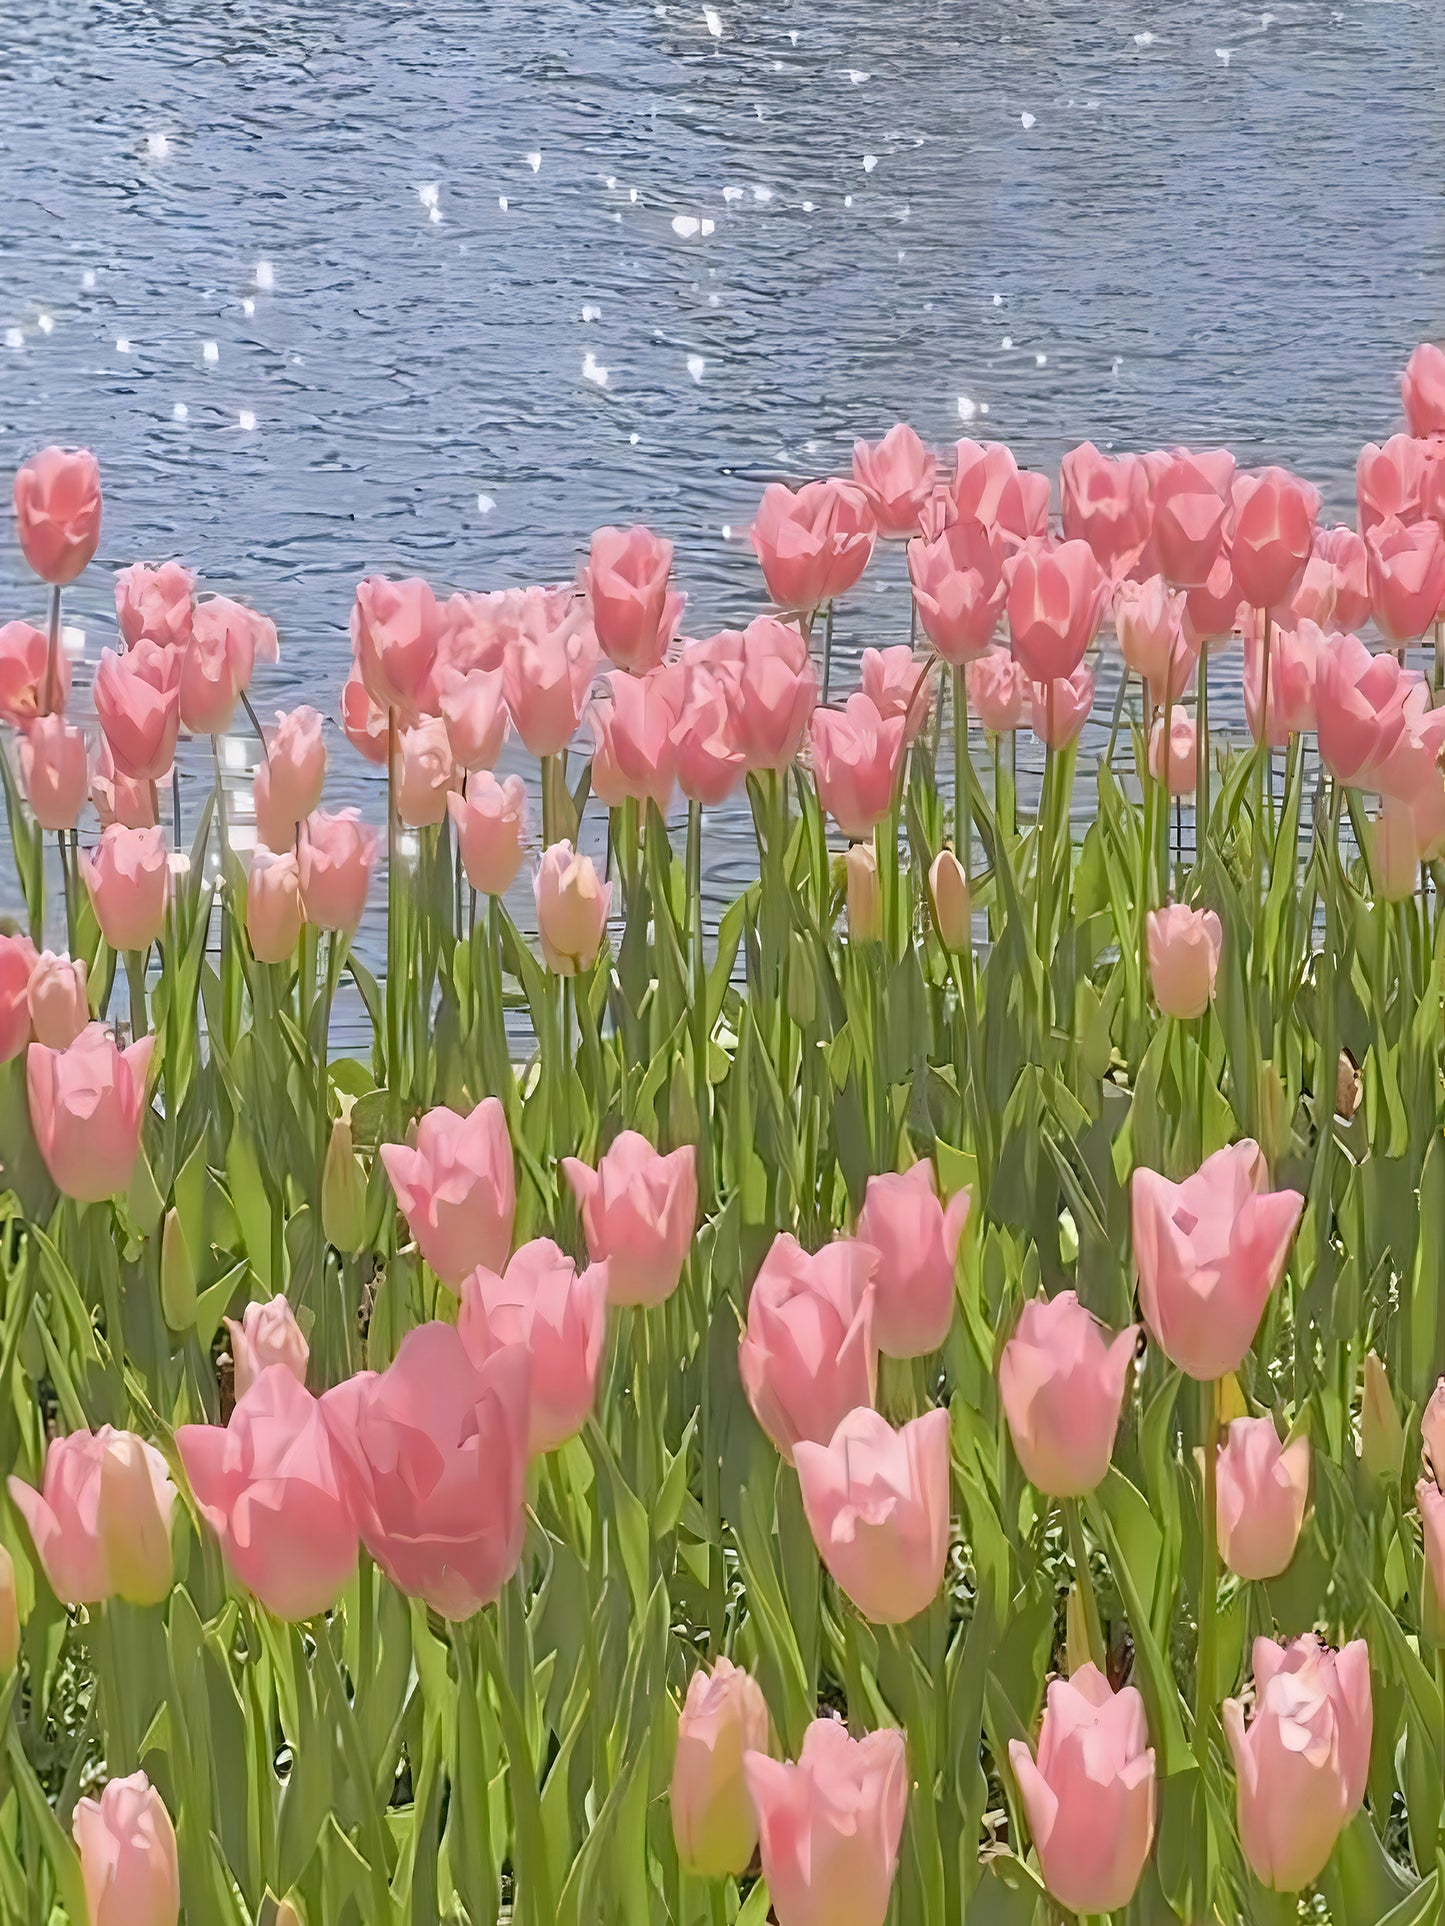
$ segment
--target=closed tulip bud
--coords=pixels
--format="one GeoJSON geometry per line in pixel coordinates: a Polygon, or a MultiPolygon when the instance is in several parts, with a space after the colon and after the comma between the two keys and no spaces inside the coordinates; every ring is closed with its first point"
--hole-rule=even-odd
{"type": "Polygon", "coordinates": [[[295,827],[319,808],[322,797],[328,755],[323,737],[323,717],[313,708],[304,704],[289,712],[278,711],[264,760],[256,772],[255,791],[258,830],[262,841],[278,851],[293,846],[295,827]]]}
{"type": "Polygon", "coordinates": [[[877,942],[882,936],[882,904],[876,856],[872,847],[865,843],[853,843],[845,856],[847,929],[850,943],[877,942]]]}
{"type": "Polygon", "coordinates": [[[195,735],[217,735],[228,729],[241,696],[249,685],[257,657],[277,661],[279,652],[274,623],[226,597],[214,597],[198,605],[193,615],[193,641],[186,654],[180,682],[180,703],[183,726],[195,735]]]}
{"type": "Polygon", "coordinates": [[[102,512],[102,495],[98,460],[90,450],[49,446],[24,462],[16,473],[13,491],[17,535],[27,563],[39,578],[53,585],[65,585],[76,579],[93,557],[99,541],[102,512]]]}
{"type": "Polygon", "coordinates": [[[841,711],[819,707],[813,714],[811,726],[814,773],[820,803],[850,838],[865,839],[893,805],[898,771],[905,744],[905,721],[901,715],[885,721],[866,693],[851,694],[841,711]]]}
{"type": "Polygon", "coordinates": [[[171,874],[164,835],[160,828],[132,829],[115,822],[104,830],[95,851],[82,856],[82,871],[97,923],[107,943],[116,951],[145,951],[164,930],[171,874]]]}
{"type": "Polygon", "coordinates": [[[679,785],[690,801],[714,807],[734,792],[745,774],[745,759],[734,710],[741,669],[740,662],[715,663],[705,654],[706,644],[685,648],[678,665],[681,694],[677,721],[672,733],[679,785]]]}
{"type": "Polygon", "coordinates": [[[547,966],[559,975],[578,975],[590,969],[596,961],[604,942],[612,885],[601,880],[590,858],[575,852],[570,841],[562,840],[545,849],[533,885],[540,943],[547,966]]]}
{"type": "Polygon", "coordinates": [[[512,724],[529,753],[539,758],[558,753],[566,747],[577,729],[601,649],[591,625],[580,626],[576,611],[555,612],[538,603],[526,623],[510,638],[501,664],[506,702],[512,724]]]}
{"type": "Polygon", "coordinates": [[[775,1761],[756,1750],[744,1754],[743,1774],[758,1823],[762,1870],[778,1926],[884,1926],[896,1871],[908,1793],[906,1749],[902,1732],[887,1728],[854,1741],[840,1720],[820,1717],[808,1726],[796,1764],[775,1761]]]}
{"type": "Polygon", "coordinates": [[[1063,1906],[1080,1914],[1105,1914],[1126,1908],[1136,1891],[1153,1840],[1156,1806],[1155,1755],[1149,1746],[1143,1699],[1132,1685],[1115,1693],[1095,1665],[1085,1664],[1069,1679],[1049,1682],[1036,1763],[1025,1741],[1010,1741],[1009,1756],[1048,1892],[1063,1906]]]}
{"type": "Polygon", "coordinates": [[[1198,651],[1184,639],[1185,595],[1171,592],[1163,577],[1155,575],[1142,582],[1125,580],[1114,590],[1113,605],[1115,632],[1125,663],[1148,683],[1156,705],[1162,705],[1170,694],[1177,699],[1188,685],[1198,651]]]}
{"type": "Polygon", "coordinates": [[[917,534],[920,518],[932,498],[937,472],[937,460],[910,425],[898,423],[877,443],[855,440],[852,462],[853,481],[866,497],[877,521],[879,534],[886,538],[905,538],[917,534]]]}
{"type": "Polygon", "coordinates": [[[328,1243],[338,1251],[348,1254],[359,1253],[365,1239],[366,1177],[354,1148],[349,1119],[342,1117],[333,1122],[323,1169],[321,1207],[323,1232],[328,1243]]]}
{"type": "Polygon", "coordinates": [[[300,863],[296,854],[288,849],[278,854],[259,842],[253,854],[247,882],[246,927],[254,956],[260,962],[274,964],[289,960],[295,953],[304,921],[300,887],[300,863]]]}
{"type": "Polygon", "coordinates": [[[492,768],[510,729],[504,698],[501,666],[467,671],[447,670],[440,681],[440,706],[456,768],[462,773],[492,768]]]}
{"type": "Polygon", "coordinates": [[[1203,585],[1229,540],[1235,459],[1223,449],[1198,454],[1178,449],[1165,463],[1155,483],[1153,537],[1163,575],[1178,588],[1203,585]]]}
{"type": "Polygon", "coordinates": [[[865,494],[852,484],[830,479],[807,483],[795,493],[779,482],[767,486],[750,532],[772,602],[783,608],[812,611],[846,593],[860,577],[870,558],[878,530],[873,510],[865,494]]]}
{"type": "Polygon", "coordinates": [[[185,1332],[195,1325],[197,1314],[197,1279],[178,1212],[173,1208],[166,1213],[162,1237],[160,1275],[162,1309],[167,1325],[176,1332],[185,1332]]]}
{"type": "Polygon", "coordinates": [[[963,866],[951,850],[943,848],[935,858],[929,870],[929,894],[939,938],[946,949],[955,954],[968,953],[972,943],[972,911],[969,887],[963,866]]]}
{"type": "Polygon", "coordinates": [[[1222,1562],[1236,1575],[1249,1581],[1278,1577],[1292,1560],[1303,1522],[1309,1492],[1310,1456],[1308,1438],[1301,1434],[1282,1448],[1272,1419],[1241,1417],[1230,1423],[1227,1441],[1218,1447],[1217,1490],[1217,1535],[1222,1562]]]}
{"type": "Polygon", "coordinates": [[[280,1293],[268,1301],[253,1301],[247,1305],[239,1322],[226,1318],[233,1362],[236,1397],[243,1398],[267,1368],[280,1365],[297,1383],[304,1386],[309,1362],[309,1347],[286,1297],[280,1293]]]}
{"type": "Polygon", "coordinates": [[[606,654],[620,669],[642,674],[660,664],[681,618],[685,597],[667,585],[673,558],[673,544],[640,525],[627,529],[606,526],[593,532],[585,578],[596,636],[606,654]]]}
{"type": "Polygon", "coordinates": [[[916,536],[908,546],[909,573],[920,625],[942,659],[955,666],[973,663],[987,653],[1008,595],[1005,540],[998,531],[971,519],[952,522],[931,539],[916,536]]]}
{"type": "Polygon", "coordinates": [[[173,1575],[170,1528],[176,1493],[159,1452],[136,1436],[104,1426],[98,1432],[78,1431],[52,1441],[48,1449],[40,1492],[13,1476],[7,1481],[11,1499],[30,1531],[36,1554],[57,1597],[65,1604],[95,1604],[116,1595],[136,1604],[153,1604],[167,1596],[173,1575]]]}
{"type": "MultiPolygon", "coordinates": [[[[1362,1370],[1362,1402],[1360,1428],[1360,1455],[1367,1473],[1377,1481],[1386,1484],[1398,1482],[1403,1465],[1404,1431],[1384,1364],[1374,1352],[1366,1354],[1362,1370]]],[[[1430,1406],[1439,1395],[1439,1387],[1430,1406]]]]}
{"type": "Polygon", "coordinates": [[[1146,949],[1154,997],[1164,1015],[1191,1021],[1203,1015],[1213,997],[1222,945],[1222,926],[1217,913],[1174,904],[1149,912],[1146,918],[1146,949]]]}
{"type": "Polygon", "coordinates": [[[672,1826],[680,1860],[689,1872],[706,1879],[746,1873],[758,1842],[758,1828],[743,1773],[744,1753],[769,1753],[769,1713],[762,1691],[749,1673],[720,1656],[710,1675],[704,1667],[693,1673],[679,1718],[677,1744],[670,1789],[672,1826]]]}
{"type": "Polygon", "coordinates": [[[427,583],[416,577],[395,581],[376,574],[358,583],[351,618],[351,634],[358,671],[368,693],[383,712],[393,709],[401,720],[415,720],[431,692],[439,651],[449,629],[449,618],[427,583]]]}
{"type": "Polygon", "coordinates": [[[1406,902],[1412,897],[1419,881],[1421,853],[1416,836],[1414,817],[1408,804],[1386,797],[1377,815],[1371,820],[1370,865],[1375,894],[1380,901],[1395,903],[1406,902]]]}
{"type": "Polygon", "coordinates": [[[739,1373],[747,1397],[760,1425],[789,1463],[801,1438],[827,1445],[844,1418],[856,1407],[872,1403],[876,1388],[877,1347],[874,1335],[874,1280],[880,1260],[876,1250],[855,1240],[838,1239],[813,1256],[806,1253],[789,1233],[776,1236],[753,1284],[748,1300],[746,1328],[739,1345],[739,1373]]]}
{"type": "Polygon", "coordinates": [[[1016,731],[1021,725],[1031,689],[1028,677],[1005,648],[990,647],[966,666],[966,685],[969,704],[990,733],[1000,735],[1016,731]]]}
{"type": "Polygon", "coordinates": [[[921,1159],[904,1172],[870,1176],[856,1227],[859,1240],[879,1253],[874,1306],[874,1331],[880,1351],[891,1358],[926,1356],[944,1343],[954,1318],[956,1259],[971,1208],[971,1192],[964,1186],[945,1203],[939,1197],[932,1163],[921,1159]]]}
{"type": "Polygon", "coordinates": [[[20,769],[25,792],[36,821],[43,830],[59,831],[74,828],[85,802],[89,785],[89,757],[84,732],[58,714],[38,717],[29,724],[20,746],[20,769]]]}
{"type": "Polygon", "coordinates": [[[456,770],[446,724],[436,717],[427,717],[400,732],[398,743],[398,765],[395,782],[396,810],[402,822],[412,827],[435,827],[446,818],[449,796],[455,787],[456,770]]]}
{"type": "Polygon", "coordinates": [[[125,1778],[110,1779],[98,1799],[84,1798],[76,1804],[72,1824],[91,1926],[176,1926],[181,1905],[176,1836],[168,1811],[142,1771],[125,1778]]]}
{"type": "Polygon", "coordinates": [[[1164,782],[1170,796],[1191,794],[1197,784],[1198,750],[1196,727],[1192,719],[1178,707],[1170,715],[1166,765],[1164,722],[1162,715],[1154,724],[1149,743],[1149,771],[1155,781],[1164,782]]]}
{"type": "Polygon", "coordinates": [[[1038,1489],[1054,1498],[1075,1498],[1095,1489],[1107,1474],[1135,1352],[1138,1330],[1134,1325],[1112,1338],[1069,1290],[1049,1299],[1026,1302],[1017,1327],[1003,1349],[998,1368],[1000,1395],[1015,1450],[1025,1474],[1038,1489]]]}
{"type": "Polygon", "coordinates": [[[1149,537],[1151,520],[1151,490],[1146,462],[1139,456],[1126,454],[1114,460],[1105,456],[1089,441],[1065,454],[1059,467],[1063,531],[1066,538],[1086,540],[1106,573],[1116,582],[1137,564],[1149,537]]]}
{"type": "Polygon", "coordinates": [[[665,812],[676,782],[676,751],[672,735],[677,725],[681,688],[674,670],[658,669],[644,675],[614,673],[607,678],[607,695],[592,705],[590,719],[595,742],[591,782],[595,795],[612,809],[629,800],[652,801],[665,812]]]}
{"type": "Polygon", "coordinates": [[[55,1049],[65,1049],[81,1034],[91,1020],[88,999],[86,964],[83,959],[72,962],[69,957],[45,951],[37,960],[28,983],[28,1000],[34,1037],[39,1042],[55,1049]]]}
{"type": "Polygon", "coordinates": [[[608,1266],[608,1297],[613,1304],[651,1306],[662,1303],[676,1288],[696,1230],[697,1206],[696,1149],[689,1143],[668,1154],[659,1153],[639,1132],[622,1131],[600,1159],[595,1170],[579,1159],[563,1158],[561,1168],[578,1202],[590,1257],[608,1266]]]}
{"type": "Polygon", "coordinates": [[[942,1587],[950,1524],[950,1419],[946,1409],[934,1409],[895,1430],[879,1412],[860,1406],[843,1419],[827,1445],[800,1440],[793,1451],[805,1513],[822,1562],[862,1614],[875,1624],[902,1624],[932,1604],[942,1587]]]}
{"type": "Polygon", "coordinates": [[[11,1554],[4,1545],[0,1545],[0,1679],[8,1678],[18,1662],[21,1632],[15,1569],[11,1554]]]}
{"type": "Polygon", "coordinates": [[[1255,474],[1236,477],[1232,490],[1233,532],[1230,548],[1232,567],[1241,598],[1253,608],[1271,608],[1287,599],[1297,589],[1310,557],[1321,498],[1313,485],[1281,468],[1269,466],[1255,474]]]}

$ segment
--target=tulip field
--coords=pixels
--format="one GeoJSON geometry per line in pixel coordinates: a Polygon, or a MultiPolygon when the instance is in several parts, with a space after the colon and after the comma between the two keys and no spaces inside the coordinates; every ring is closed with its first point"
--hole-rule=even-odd
{"type": "Polygon", "coordinates": [[[64,594],[98,554],[103,474],[93,453],[47,447],[15,476],[15,567],[32,586],[0,631],[0,751],[14,869],[0,895],[0,1261],[0,1922],[62,1926],[1154,1926],[1154,1922],[1432,1926],[1445,1907],[1445,355],[1426,343],[1403,371],[1404,424],[1359,455],[1355,525],[1328,526],[1309,480],[1216,450],[1066,455],[1056,485],[993,443],[936,454],[905,426],[856,447],[850,475],[765,489],[752,529],[757,617],[743,630],[689,638],[669,542],[644,528],[597,530],[573,582],[441,594],[422,580],[362,580],[325,705],[263,721],[276,626],[173,559],[117,574],[115,627],[85,688],[60,643],[64,594]],[[755,874],[718,922],[702,912],[709,817],[744,796],[756,834],[755,874]],[[870,649],[858,583],[883,543],[906,544],[913,644],[870,649]],[[384,778],[385,822],[325,807],[330,754],[364,756],[384,778]],[[183,822],[172,772],[183,733],[216,773],[183,822]],[[1083,753],[1100,660],[1113,657],[1107,751],[1083,753]],[[242,816],[218,744],[241,734],[256,764],[242,816]],[[1041,742],[1042,788],[1015,780],[1014,736],[1041,742]],[[385,955],[353,941],[385,894],[385,955]],[[337,1035],[341,999],[365,1014],[360,1046],[337,1035]],[[510,736],[531,773],[495,773],[510,736]]]}

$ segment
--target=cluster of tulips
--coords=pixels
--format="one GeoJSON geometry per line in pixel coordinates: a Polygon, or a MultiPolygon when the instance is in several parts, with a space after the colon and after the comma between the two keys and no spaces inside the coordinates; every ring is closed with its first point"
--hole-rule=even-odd
{"type": "Polygon", "coordinates": [[[74,711],[60,599],[100,549],[101,474],[91,453],[47,448],[16,475],[18,546],[51,595],[48,626],[0,626],[0,718],[19,925],[0,937],[0,1419],[10,1506],[0,1518],[0,1914],[88,1926],[599,1926],[911,1926],[1305,1920],[1419,1926],[1442,1916],[1445,1785],[1445,775],[1445,352],[1422,345],[1403,375],[1406,432],[1360,454],[1357,527],[1324,528],[1310,483],[1215,451],[1065,457],[1058,494],[1001,446],[960,442],[951,474],[906,426],[855,449],[851,477],[767,488],[751,533],[772,607],[742,631],[683,641],[670,544],[642,528],[597,530],[576,583],[475,594],[371,576],[356,589],[339,726],[386,780],[386,963],[369,968],[361,931],[382,832],[323,804],[329,749],[315,709],[258,721],[250,693],[279,648],[274,624],[170,562],[117,574],[117,636],[92,678],[97,743],[74,711]],[[882,542],[906,543],[912,643],[862,650],[859,688],[836,697],[849,592],[882,542]],[[712,931],[702,917],[703,819],[739,791],[752,809],[759,873],[712,931]],[[1124,672],[1079,834],[1079,742],[1111,631],[1124,672]],[[1210,731],[1210,656],[1241,681],[1251,743],[1210,731]],[[213,780],[182,835],[182,735],[210,744],[213,780]],[[1028,722],[1044,747],[1042,791],[1024,808],[1007,742],[1028,722]],[[370,1026],[365,1057],[334,1048],[334,1001],[346,983],[370,1026]],[[588,806],[607,811],[606,859],[581,852],[588,806]],[[239,711],[255,768],[236,780],[239,711]]]}

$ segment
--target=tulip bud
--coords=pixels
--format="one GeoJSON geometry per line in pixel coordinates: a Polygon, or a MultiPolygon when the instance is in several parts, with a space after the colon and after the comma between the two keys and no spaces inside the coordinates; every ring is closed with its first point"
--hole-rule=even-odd
{"type": "Polygon", "coordinates": [[[1404,1434],[1384,1363],[1372,1351],[1364,1359],[1362,1377],[1361,1458],[1368,1474],[1381,1483],[1399,1482],[1403,1462],[1404,1434]]]}
{"type": "Polygon", "coordinates": [[[17,1663],[21,1632],[14,1563],[8,1550],[0,1544],[0,1678],[7,1678],[17,1663]]]}
{"type": "Polygon", "coordinates": [[[929,870],[929,892],[939,937],[945,948],[954,953],[965,952],[972,944],[972,922],[970,895],[963,866],[951,850],[944,849],[938,854],[929,870]]]}
{"type": "Polygon", "coordinates": [[[1258,1096],[1259,1102],[1259,1141],[1269,1162],[1275,1164],[1283,1157],[1289,1146],[1290,1135],[1285,1088],[1278,1069],[1272,1062],[1264,1061],[1260,1067],[1258,1096]]]}
{"type": "Polygon", "coordinates": [[[679,1719],[677,1748],[670,1791],[674,1835],[682,1862],[703,1878],[744,1873],[758,1844],[757,1823],[743,1778],[743,1756],[747,1752],[767,1753],[769,1738],[768,1705],[751,1675],[720,1657],[711,1675],[703,1668],[693,1675],[679,1719]]]}
{"type": "Polygon", "coordinates": [[[848,936],[851,943],[873,942],[881,939],[882,931],[881,895],[876,858],[873,849],[864,843],[853,843],[846,854],[846,899],[848,936]]]}
{"type": "Polygon", "coordinates": [[[349,1117],[341,1117],[333,1123],[323,1167],[321,1209],[323,1231],[328,1243],[341,1252],[353,1254],[360,1250],[365,1240],[366,1181],[361,1164],[354,1151],[349,1117]]]}
{"type": "Polygon", "coordinates": [[[817,983],[811,947],[799,932],[795,930],[790,935],[787,987],[788,1012],[793,1021],[802,1029],[808,1029],[817,1017],[817,983]]]}
{"type": "Polygon", "coordinates": [[[197,1312],[197,1279],[178,1212],[173,1208],[166,1212],[162,1237],[160,1271],[161,1302],[166,1323],[174,1331],[183,1332],[195,1326],[197,1312]]]}

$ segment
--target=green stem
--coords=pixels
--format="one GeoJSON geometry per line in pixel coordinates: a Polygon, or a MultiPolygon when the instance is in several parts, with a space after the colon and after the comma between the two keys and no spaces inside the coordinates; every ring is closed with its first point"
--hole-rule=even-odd
{"type": "Polygon", "coordinates": [[[1210,780],[1208,690],[1208,643],[1201,646],[1198,669],[1196,810],[1195,853],[1196,869],[1202,863],[1206,847],[1210,812],[1210,780]]]}
{"type": "Polygon", "coordinates": [[[1107,1676],[1107,1651],[1088,1558],[1080,1508],[1076,1498],[1062,1501],[1071,1555],[1082,1607],[1091,1660],[1099,1671],[1107,1676]]]}
{"type": "Polygon", "coordinates": [[[1206,1771],[1217,1710],[1216,1616],[1218,1568],[1217,1524],[1217,1471],[1218,1425],[1216,1386],[1212,1380],[1199,1383],[1200,1428],[1203,1446],[1203,1468],[1201,1522],[1201,1547],[1194,1736],[1194,1752],[1201,1771],[1206,1771]]]}
{"type": "Polygon", "coordinates": [[[952,673],[955,744],[955,837],[958,856],[963,866],[966,882],[971,883],[972,821],[971,766],[968,729],[968,706],[965,671],[962,666],[954,665],[952,673]]]}

